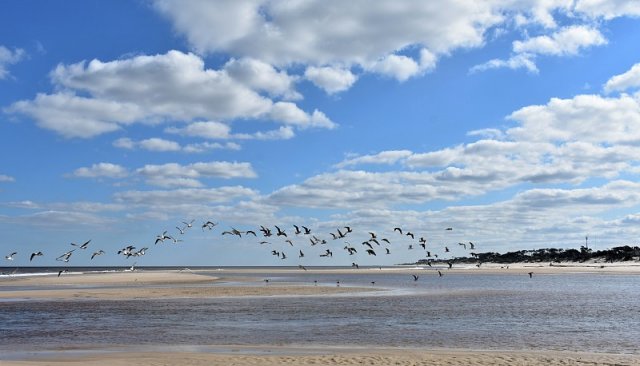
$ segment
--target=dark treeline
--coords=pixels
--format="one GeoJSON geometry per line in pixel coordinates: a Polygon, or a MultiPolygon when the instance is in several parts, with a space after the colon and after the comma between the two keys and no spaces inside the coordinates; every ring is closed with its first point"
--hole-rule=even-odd
{"type": "Polygon", "coordinates": [[[640,260],[640,247],[636,246],[633,247],[626,245],[615,247],[610,249],[594,251],[586,246],[581,246],[580,250],[576,249],[566,249],[548,248],[532,250],[525,250],[509,252],[502,254],[495,252],[475,253],[471,253],[471,257],[457,257],[452,259],[444,260],[421,259],[417,264],[425,264],[431,262],[474,263],[492,262],[497,263],[540,262],[582,262],[590,260],[594,260],[600,262],[614,262],[640,260]]]}

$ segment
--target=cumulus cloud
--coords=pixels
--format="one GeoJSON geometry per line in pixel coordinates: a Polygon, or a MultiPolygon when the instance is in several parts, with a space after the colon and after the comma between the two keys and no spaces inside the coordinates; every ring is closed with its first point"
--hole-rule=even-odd
{"type": "Polygon", "coordinates": [[[147,184],[164,187],[201,187],[204,185],[198,180],[204,178],[219,178],[223,179],[242,178],[255,178],[257,175],[249,163],[244,163],[217,161],[211,162],[201,162],[185,165],[174,163],[155,165],[150,164],[136,170],[135,172],[146,179],[147,184]]]}
{"type": "Polygon", "coordinates": [[[355,82],[357,78],[350,70],[334,67],[318,67],[310,66],[305,70],[304,77],[329,94],[335,94],[349,89],[355,82]]]}
{"type": "Polygon", "coordinates": [[[356,157],[343,161],[336,165],[337,168],[343,168],[363,164],[382,164],[389,165],[393,164],[414,154],[408,150],[397,150],[395,151],[384,151],[377,154],[371,155],[365,155],[356,157]]]}
{"type": "Polygon", "coordinates": [[[613,76],[605,83],[604,88],[605,93],[609,93],[617,91],[621,92],[629,89],[636,88],[640,87],[640,63],[636,63],[638,64],[633,65],[629,70],[621,74],[613,76]]]}
{"type": "Polygon", "coordinates": [[[84,167],[76,169],[71,176],[85,178],[99,178],[103,177],[108,178],[120,178],[127,177],[129,173],[126,168],[116,164],[102,162],[102,163],[93,164],[91,167],[84,167]]]}
{"type": "Polygon", "coordinates": [[[286,99],[293,100],[301,99],[303,97],[293,88],[297,77],[288,75],[286,72],[277,70],[272,66],[266,63],[255,59],[245,58],[240,60],[232,59],[225,64],[224,69],[232,78],[246,85],[250,88],[254,90],[265,92],[274,97],[282,97],[286,99]]]}
{"type": "Polygon", "coordinates": [[[481,64],[473,66],[469,71],[471,73],[480,72],[493,69],[506,68],[515,70],[516,69],[525,69],[529,72],[534,73],[534,74],[539,72],[538,68],[533,60],[533,55],[527,54],[519,54],[513,56],[506,60],[498,59],[493,59],[481,64]]]}
{"type": "Polygon", "coordinates": [[[617,98],[607,98],[597,95],[579,95],[573,98],[567,99],[552,98],[546,105],[535,105],[522,108],[512,113],[508,118],[519,122],[520,126],[509,129],[507,133],[518,140],[541,141],[582,141],[586,142],[616,144],[622,143],[629,144],[640,142],[640,96],[621,95],[617,98]]]}
{"type": "Polygon", "coordinates": [[[513,42],[513,50],[514,54],[509,58],[505,60],[501,59],[493,59],[485,63],[473,66],[470,70],[471,73],[500,68],[519,69],[523,68],[532,73],[537,73],[538,69],[535,63],[535,58],[539,55],[564,56],[571,56],[576,55],[582,50],[590,47],[603,45],[608,42],[598,29],[589,26],[579,25],[568,26],[548,35],[542,35],[534,37],[521,41],[518,40],[513,42]]]}
{"type": "Polygon", "coordinates": [[[199,162],[183,165],[177,163],[155,164],[148,164],[131,172],[119,165],[110,163],[100,163],[94,164],[90,167],[82,167],[75,170],[70,176],[81,178],[124,178],[134,176],[142,177],[148,185],[172,188],[177,187],[185,187],[198,188],[204,186],[200,179],[215,178],[222,179],[245,178],[255,178],[257,175],[250,163],[242,162],[210,161],[212,162],[199,162]]]}
{"type": "Polygon", "coordinates": [[[15,64],[19,62],[25,58],[26,54],[24,50],[20,49],[11,50],[4,46],[0,45],[0,80],[6,79],[9,75],[8,66],[15,64]]]}
{"type": "Polygon", "coordinates": [[[274,101],[262,95],[251,87],[283,94],[288,87],[278,87],[278,80],[283,80],[287,77],[272,70],[273,75],[248,82],[250,66],[267,67],[261,63],[254,61],[247,66],[243,64],[228,64],[236,79],[225,70],[206,69],[203,60],[198,56],[170,50],[169,53],[150,56],[139,56],[107,62],[96,60],[68,65],[58,65],[51,73],[51,80],[59,91],[53,94],[38,94],[35,99],[19,101],[6,108],[6,112],[24,114],[34,119],[39,126],[52,130],[66,137],[88,138],[123,128],[127,125],[140,122],[154,124],[170,120],[175,121],[265,119],[301,127],[331,127],[335,125],[328,118],[322,123],[318,123],[314,117],[316,113],[308,114],[290,102],[274,101]],[[287,104],[287,109],[296,113],[293,117],[288,112],[281,121],[283,103],[287,104]]]}
{"type": "MultiPolygon", "coordinates": [[[[289,139],[295,137],[295,132],[291,126],[282,126],[276,130],[260,131],[252,133],[231,133],[231,128],[227,125],[223,123],[210,121],[206,122],[195,122],[183,127],[167,127],[164,132],[175,134],[179,134],[184,136],[197,137],[208,139],[220,139],[225,140],[229,139],[244,140],[270,140],[289,139]]],[[[315,113],[309,117],[292,104],[282,104],[273,110],[283,120],[287,120],[291,123],[295,123],[297,117],[305,120],[314,118],[315,113]],[[290,106],[291,110],[287,110],[290,106]]],[[[232,149],[239,149],[239,145],[235,143],[228,143],[218,146],[226,146],[232,149]]],[[[310,125],[322,125],[323,121],[317,122],[311,120],[310,125]]],[[[205,143],[198,146],[214,146],[209,143],[205,143]]],[[[324,123],[327,123],[333,127],[332,122],[327,119],[324,123]]],[[[191,144],[193,148],[199,144],[191,144]]]]}
{"type": "Polygon", "coordinates": [[[148,206],[170,209],[175,205],[194,204],[205,204],[229,202],[239,198],[248,197],[252,197],[257,194],[254,190],[240,186],[226,186],[215,188],[199,189],[187,188],[168,190],[134,191],[129,191],[119,192],[115,194],[115,201],[119,203],[126,204],[148,206]]]}
{"type": "Polygon", "coordinates": [[[112,143],[113,146],[122,149],[132,150],[139,149],[155,152],[172,152],[197,153],[201,153],[213,150],[240,150],[241,146],[235,142],[218,143],[204,142],[187,144],[183,147],[177,142],[160,138],[152,138],[140,140],[134,140],[124,137],[116,140],[112,143]]]}
{"type": "Polygon", "coordinates": [[[580,50],[590,47],[606,44],[606,40],[599,30],[585,26],[570,26],[561,29],[553,34],[534,37],[523,41],[515,41],[513,44],[513,50],[517,53],[523,53],[547,55],[561,56],[574,55],[578,54],[580,50]]]}

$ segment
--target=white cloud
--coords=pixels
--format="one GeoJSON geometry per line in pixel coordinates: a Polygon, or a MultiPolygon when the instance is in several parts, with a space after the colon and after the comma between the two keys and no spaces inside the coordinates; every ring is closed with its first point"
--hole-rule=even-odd
{"type": "Polygon", "coordinates": [[[574,11],[578,13],[582,13],[592,18],[603,18],[607,20],[622,16],[640,16],[640,3],[634,0],[616,0],[612,1],[600,0],[579,0],[575,2],[574,11]]]}
{"type": "Polygon", "coordinates": [[[202,153],[213,150],[240,150],[241,146],[238,144],[233,142],[219,143],[204,142],[202,143],[195,143],[184,146],[183,151],[189,153],[202,153]]]}
{"type": "Polygon", "coordinates": [[[505,60],[501,59],[493,59],[482,64],[476,65],[470,69],[470,73],[479,72],[499,68],[519,69],[523,68],[532,73],[537,73],[538,69],[535,63],[535,58],[539,55],[564,56],[571,56],[576,55],[582,50],[590,47],[604,45],[607,41],[598,29],[581,25],[574,25],[565,27],[549,35],[544,35],[533,37],[523,41],[513,41],[513,50],[514,54],[509,58],[505,60]]]}
{"type": "Polygon", "coordinates": [[[126,168],[116,164],[102,162],[102,163],[93,164],[91,167],[85,167],[79,168],[74,171],[72,175],[76,177],[85,178],[99,178],[103,177],[108,178],[123,178],[128,176],[128,172],[126,168]]]}
{"type": "Polygon", "coordinates": [[[224,179],[241,178],[255,178],[257,175],[249,163],[244,163],[217,161],[211,162],[201,162],[185,165],[181,165],[177,163],[170,163],[158,165],[154,165],[150,164],[136,170],[136,174],[140,175],[146,179],[147,184],[165,187],[201,187],[202,183],[197,179],[206,178],[220,178],[224,179]]]}
{"type": "Polygon", "coordinates": [[[186,136],[199,137],[210,139],[226,139],[230,138],[230,134],[231,128],[227,125],[223,123],[214,121],[200,121],[188,124],[187,126],[182,128],[172,127],[165,129],[165,132],[179,134],[186,136]]]}
{"type": "Polygon", "coordinates": [[[538,69],[533,59],[533,55],[527,54],[519,54],[513,56],[506,60],[498,59],[493,59],[486,62],[482,64],[476,65],[470,68],[470,73],[480,72],[493,69],[502,68],[514,69],[519,69],[523,68],[532,73],[538,73],[538,69]]]}
{"type": "Polygon", "coordinates": [[[579,95],[570,99],[553,98],[545,105],[535,105],[522,108],[512,113],[508,118],[519,122],[520,126],[511,129],[506,132],[511,136],[519,140],[538,141],[582,141],[586,142],[615,144],[640,142],[640,96],[635,96],[622,95],[617,98],[606,98],[596,95],[579,95]]]}
{"type": "MultiPolygon", "coordinates": [[[[333,127],[335,123],[316,123],[313,114],[307,114],[291,102],[274,101],[261,95],[249,86],[258,86],[262,89],[279,90],[267,82],[286,77],[277,73],[262,80],[255,80],[255,85],[245,80],[240,82],[229,75],[226,70],[205,69],[203,60],[198,56],[170,50],[169,53],[151,56],[139,56],[107,62],[95,60],[68,65],[58,65],[51,73],[51,79],[57,89],[62,91],[51,94],[40,94],[33,100],[19,101],[6,108],[4,112],[24,114],[34,119],[40,126],[54,131],[64,136],[86,138],[117,130],[131,123],[160,123],[167,120],[189,122],[196,120],[237,120],[271,118],[276,122],[294,123],[299,127],[333,127]],[[283,103],[296,112],[295,120],[291,120],[290,113],[284,115],[285,121],[276,120],[280,116],[283,103]]],[[[236,77],[240,77],[241,73],[236,69],[236,77]]]]}
{"type": "Polygon", "coordinates": [[[337,168],[343,168],[356,165],[363,164],[383,164],[390,165],[394,164],[403,159],[405,159],[413,154],[410,150],[393,150],[391,151],[384,151],[377,154],[360,156],[348,159],[336,165],[337,168]]]}
{"type": "Polygon", "coordinates": [[[169,190],[131,191],[119,192],[115,194],[115,201],[119,203],[136,205],[149,206],[160,208],[171,209],[174,205],[195,204],[205,204],[229,202],[242,197],[254,197],[257,193],[253,190],[239,186],[228,186],[216,188],[200,189],[185,188],[181,189],[169,190]]]}
{"type": "Polygon", "coordinates": [[[163,139],[159,138],[150,138],[139,141],[139,146],[143,149],[151,151],[163,152],[170,151],[180,151],[181,149],[180,145],[176,142],[163,139]]]}
{"type": "Polygon", "coordinates": [[[306,79],[310,80],[313,84],[322,89],[329,94],[335,94],[349,89],[358,78],[350,70],[334,67],[319,67],[309,66],[305,71],[304,75],[306,79]]]}
{"type": "MultiPolygon", "coordinates": [[[[225,139],[248,140],[276,140],[293,138],[295,134],[291,126],[282,126],[275,130],[259,131],[252,133],[231,133],[231,129],[227,124],[210,121],[208,122],[194,122],[182,128],[174,127],[165,128],[165,132],[170,133],[193,137],[199,137],[209,139],[225,139]]],[[[279,118],[288,123],[307,123],[310,125],[322,125],[312,120],[316,112],[310,117],[300,110],[293,104],[283,102],[274,108],[275,117],[279,118]],[[299,122],[297,119],[303,119],[299,122]]],[[[241,147],[238,144],[229,142],[223,145],[219,144],[217,145],[208,143],[200,144],[192,144],[184,148],[186,152],[192,152],[199,149],[198,146],[203,147],[208,146],[214,148],[218,148],[225,147],[231,150],[237,150],[241,147]]],[[[329,120],[328,124],[333,124],[329,120]]]]}
{"type": "Polygon", "coordinates": [[[264,62],[255,59],[245,58],[240,60],[232,59],[224,65],[224,69],[232,78],[246,85],[253,90],[263,91],[274,97],[282,97],[289,100],[295,100],[303,98],[294,88],[296,78],[283,71],[278,71],[272,66],[264,62]]]}
{"type": "Polygon", "coordinates": [[[17,63],[24,59],[26,55],[25,51],[23,49],[19,49],[11,50],[4,46],[0,45],[0,80],[6,79],[9,75],[9,72],[7,68],[9,66],[17,63]]]}
{"type": "Polygon", "coordinates": [[[636,88],[640,87],[640,63],[636,63],[638,64],[633,65],[629,70],[621,74],[613,76],[606,82],[604,86],[604,90],[607,94],[615,91],[619,91],[621,92],[629,89],[636,88]]]}
{"type": "Polygon", "coordinates": [[[15,180],[15,178],[11,176],[2,174],[0,174],[0,182],[14,182],[15,180]]]}
{"type": "Polygon", "coordinates": [[[523,41],[515,41],[513,44],[513,51],[519,54],[523,53],[561,56],[576,55],[581,50],[590,47],[606,44],[607,42],[603,35],[597,29],[585,26],[570,26],[561,29],[553,34],[534,37],[523,41]]]}

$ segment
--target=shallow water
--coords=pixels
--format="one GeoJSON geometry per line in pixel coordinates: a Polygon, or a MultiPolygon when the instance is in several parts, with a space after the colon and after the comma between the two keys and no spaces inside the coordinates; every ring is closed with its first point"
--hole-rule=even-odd
{"type": "MultiPolygon", "coordinates": [[[[521,274],[447,274],[439,278],[435,272],[422,271],[417,282],[409,275],[387,271],[371,274],[311,274],[296,271],[290,274],[254,273],[250,275],[223,273],[231,282],[249,276],[265,287],[278,281],[333,286],[361,286],[390,289],[366,295],[253,297],[194,299],[113,300],[13,301],[0,302],[0,349],[9,350],[91,345],[109,346],[114,345],[310,345],[399,346],[429,348],[560,350],[640,354],[640,277],[631,275],[580,274],[536,275],[532,278],[521,274]],[[271,284],[263,284],[267,277],[271,284]]],[[[220,272],[211,271],[212,275],[221,276],[220,272]]]]}

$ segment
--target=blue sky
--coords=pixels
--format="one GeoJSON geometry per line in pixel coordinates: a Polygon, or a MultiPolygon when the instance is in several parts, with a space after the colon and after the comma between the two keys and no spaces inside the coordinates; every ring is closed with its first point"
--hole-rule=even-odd
{"type": "Polygon", "coordinates": [[[429,252],[443,258],[470,254],[456,243],[476,243],[476,252],[530,249],[546,247],[577,248],[586,241],[597,249],[635,243],[639,233],[640,79],[640,5],[635,1],[445,1],[446,5],[417,1],[292,1],[64,1],[56,2],[10,1],[0,4],[0,207],[1,251],[18,253],[9,265],[57,265],[56,258],[91,238],[87,250],[76,249],[67,265],[312,265],[387,264],[410,262],[426,257],[417,239],[424,236],[429,252]],[[260,225],[285,228],[292,245],[280,237],[222,236],[224,230],[257,231],[260,225]],[[380,245],[375,256],[364,254],[369,231],[389,240],[390,255],[380,245]],[[328,244],[311,246],[308,235],[295,235],[293,225],[305,225],[328,244]],[[127,259],[115,252],[128,245],[150,248],[144,256],[127,259]],[[156,236],[166,231],[181,242],[154,244],[156,236]],[[354,231],[335,241],[330,235],[346,225],[354,231]],[[394,226],[415,233],[415,240],[393,231],[394,226]],[[212,231],[200,229],[207,220],[219,223],[212,231]],[[45,255],[29,262],[29,254],[40,249],[45,255]],[[178,229],[193,219],[195,226],[180,234],[178,229]],[[343,246],[356,246],[358,254],[350,257],[343,246]],[[334,252],[333,258],[319,257],[327,248],[334,252]],[[272,250],[286,253],[286,260],[271,255],[272,250]],[[90,260],[91,253],[100,249],[107,253],[90,260]]]}

